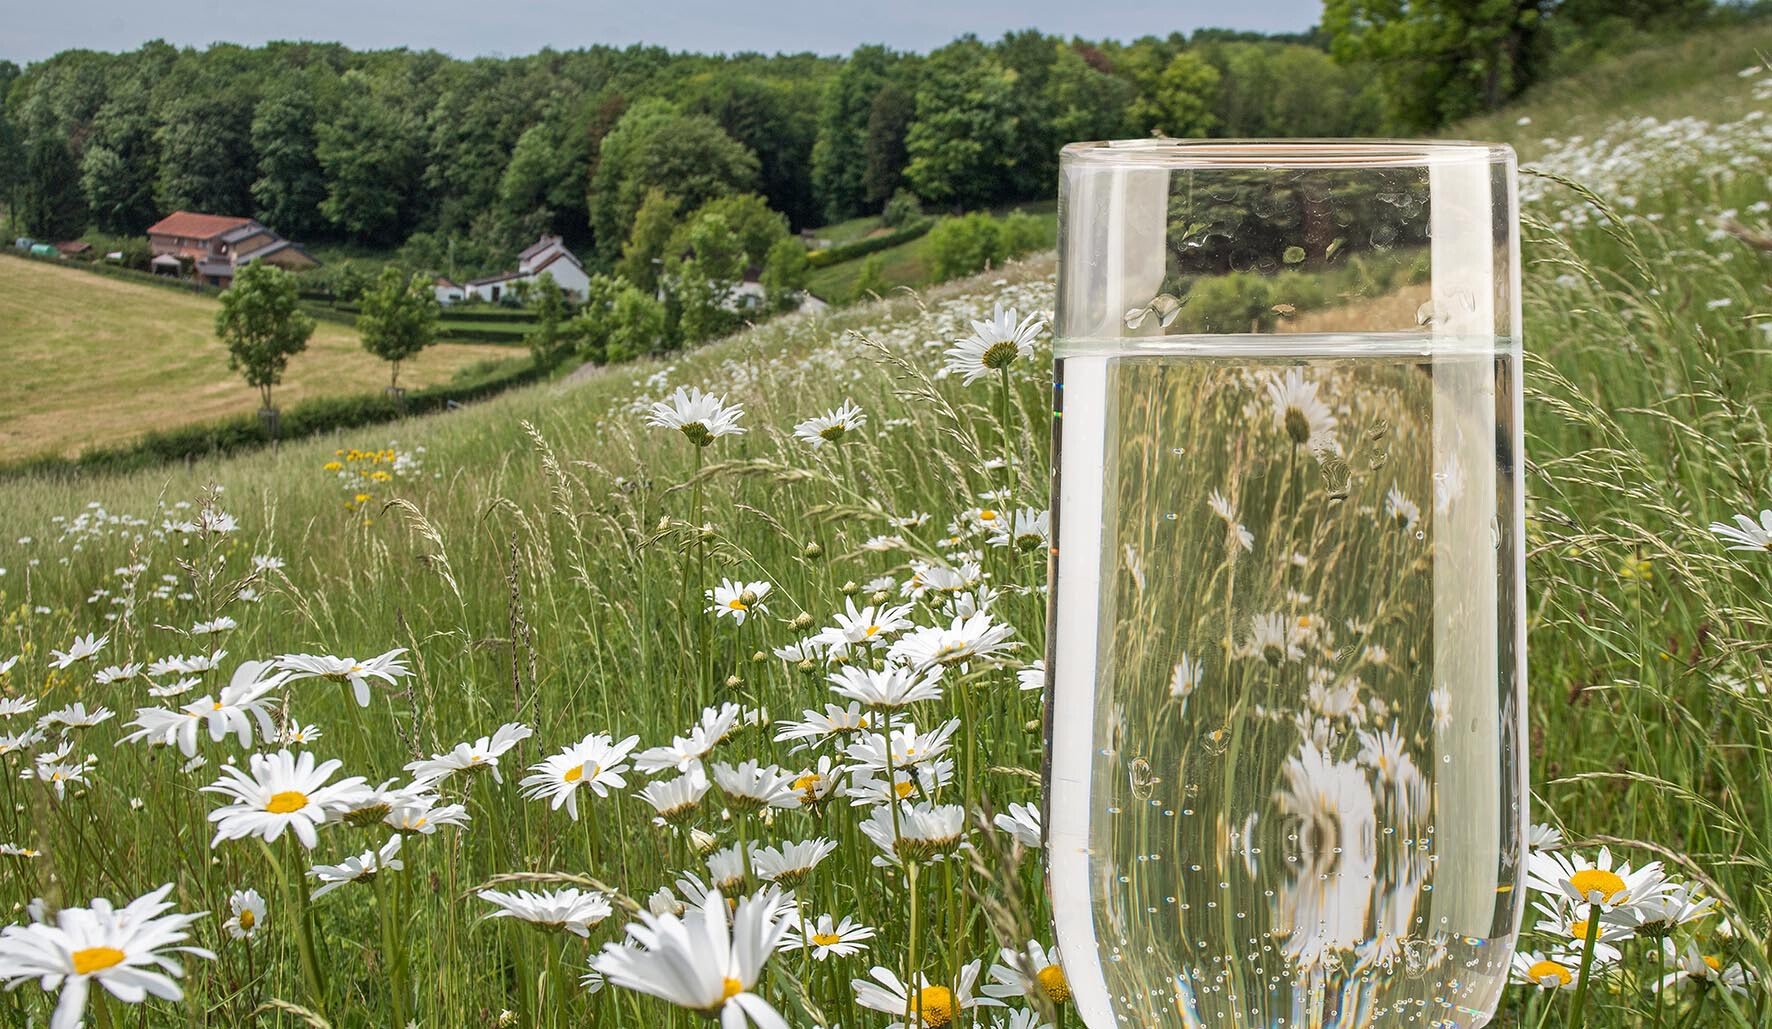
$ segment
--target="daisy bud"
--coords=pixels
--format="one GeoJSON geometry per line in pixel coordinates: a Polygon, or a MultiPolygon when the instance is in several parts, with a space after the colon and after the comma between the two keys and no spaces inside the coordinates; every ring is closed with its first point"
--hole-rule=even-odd
{"type": "Polygon", "coordinates": [[[876,606],[884,604],[891,596],[888,592],[882,590],[871,593],[870,602],[876,606]]]}
{"type": "Polygon", "coordinates": [[[860,585],[852,580],[844,582],[839,590],[842,595],[848,597],[852,597],[856,595],[860,592],[860,585]]]}
{"type": "Polygon", "coordinates": [[[739,675],[729,675],[724,684],[728,690],[735,690],[743,686],[744,681],[739,675]]]}
{"type": "Polygon", "coordinates": [[[817,670],[817,664],[808,658],[797,663],[795,667],[798,671],[809,674],[814,674],[817,670]]]}
{"type": "Polygon", "coordinates": [[[1040,720],[1028,720],[1024,725],[1024,730],[1030,734],[1036,734],[1042,731],[1043,727],[1040,720]]]}
{"type": "Polygon", "coordinates": [[[766,661],[769,659],[769,654],[762,650],[758,650],[753,653],[751,660],[758,663],[766,661]]]}
{"type": "Polygon", "coordinates": [[[670,520],[668,516],[661,516],[657,527],[657,531],[667,531],[670,525],[670,520]]]}
{"type": "Polygon", "coordinates": [[[807,558],[814,559],[821,557],[823,553],[823,549],[821,545],[815,542],[806,544],[802,554],[807,558]]]}
{"type": "Polygon", "coordinates": [[[704,855],[714,849],[718,844],[718,838],[711,833],[701,829],[692,829],[689,835],[691,844],[697,855],[704,855]]]}
{"type": "Polygon", "coordinates": [[[815,623],[815,619],[809,613],[803,612],[792,620],[792,627],[799,631],[804,631],[812,627],[815,623]]]}

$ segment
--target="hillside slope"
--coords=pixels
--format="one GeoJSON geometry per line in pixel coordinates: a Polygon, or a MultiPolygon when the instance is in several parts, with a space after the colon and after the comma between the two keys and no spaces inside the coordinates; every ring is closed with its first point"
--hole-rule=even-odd
{"type": "MultiPolygon", "coordinates": [[[[0,359],[7,371],[0,379],[0,462],[50,451],[71,455],[90,444],[122,442],[147,431],[256,410],[256,396],[227,366],[227,352],[213,333],[217,300],[28,260],[0,257],[0,359]]],[[[362,350],[353,329],[322,321],[304,353],[292,360],[288,377],[275,396],[284,406],[314,396],[372,392],[386,384],[386,365],[362,350]]],[[[446,380],[459,368],[485,359],[513,357],[513,350],[494,346],[451,344],[433,347],[401,370],[403,384],[416,387],[446,380]]]]}

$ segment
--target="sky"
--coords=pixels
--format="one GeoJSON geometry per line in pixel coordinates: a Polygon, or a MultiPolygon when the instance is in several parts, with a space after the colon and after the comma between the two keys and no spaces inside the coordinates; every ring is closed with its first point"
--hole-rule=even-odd
{"type": "Polygon", "coordinates": [[[1318,20],[1322,0],[1272,0],[1227,4],[1217,0],[870,0],[477,0],[6,0],[0,0],[0,58],[27,64],[68,48],[126,51],[156,37],[178,46],[202,46],[219,41],[256,45],[273,40],[339,41],[359,50],[398,47],[439,50],[457,56],[517,56],[547,47],[569,49],[596,44],[656,44],[675,50],[847,53],[861,43],[882,43],[897,49],[927,51],[967,32],[992,40],[1013,29],[1037,28],[1053,35],[1122,39],[1209,27],[1272,31],[1302,31],[1318,20]]]}

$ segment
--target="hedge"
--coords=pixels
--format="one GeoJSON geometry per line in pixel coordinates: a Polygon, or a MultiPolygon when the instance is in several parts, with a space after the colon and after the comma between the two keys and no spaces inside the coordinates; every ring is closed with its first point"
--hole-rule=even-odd
{"type": "Polygon", "coordinates": [[[935,223],[936,219],[924,218],[890,233],[869,237],[857,241],[808,252],[808,265],[815,269],[827,267],[880,251],[915,239],[927,233],[935,223]]]}
{"type": "MultiPolygon", "coordinates": [[[[127,444],[90,448],[73,458],[46,455],[0,465],[0,479],[36,476],[75,477],[83,474],[124,472],[161,464],[217,457],[263,447],[273,442],[255,413],[167,430],[152,431],[127,444]]],[[[489,374],[467,382],[447,383],[408,392],[400,403],[382,393],[312,399],[281,410],[280,438],[285,441],[442,411],[450,406],[485,399],[511,388],[538,381],[553,371],[551,366],[523,363],[513,370],[489,374]]]]}
{"type": "Polygon", "coordinates": [[[126,268],[101,261],[91,262],[31,254],[6,245],[0,253],[23,260],[70,268],[116,279],[147,284],[180,292],[207,295],[216,295],[223,291],[219,288],[192,280],[126,268]]]}

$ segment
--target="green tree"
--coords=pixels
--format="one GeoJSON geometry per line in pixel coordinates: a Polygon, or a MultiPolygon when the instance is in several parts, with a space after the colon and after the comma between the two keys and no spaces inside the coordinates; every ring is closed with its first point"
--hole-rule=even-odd
{"type": "Polygon", "coordinates": [[[567,344],[573,342],[571,335],[562,329],[570,314],[566,295],[550,272],[542,272],[532,292],[532,308],[536,316],[536,324],[524,337],[536,364],[551,365],[563,354],[567,344]]]}
{"type": "Polygon", "coordinates": [[[694,247],[691,234],[695,226],[705,218],[715,216],[722,218],[736,238],[744,265],[761,267],[765,262],[771,247],[787,234],[788,225],[785,217],[768,206],[763,197],[753,193],[745,193],[716,198],[701,206],[683,223],[669,248],[680,253],[694,247]]]}
{"type": "Polygon", "coordinates": [[[435,341],[438,305],[425,277],[418,274],[408,275],[396,266],[389,265],[384,267],[374,287],[362,296],[360,312],[356,322],[363,348],[391,365],[390,390],[397,389],[401,363],[413,357],[435,341]]]}
{"type": "Polygon", "coordinates": [[[417,121],[377,88],[369,77],[353,72],[346,75],[345,98],[336,117],[318,128],[316,155],[326,177],[327,194],[319,210],[344,233],[364,243],[395,244],[410,226],[408,215],[422,176],[424,154],[417,121]]]}
{"type": "Polygon", "coordinates": [[[0,60],[0,201],[4,202],[9,218],[17,218],[18,192],[23,182],[24,150],[20,137],[20,131],[8,109],[8,95],[22,70],[12,61],[0,60]]]}
{"type": "Polygon", "coordinates": [[[156,124],[150,108],[150,93],[138,75],[122,79],[113,95],[98,112],[80,158],[81,182],[95,224],[102,230],[121,235],[137,235],[156,219],[155,174],[160,159],[155,144],[156,124]]]}
{"type": "Polygon", "coordinates": [[[1132,122],[1144,130],[1175,138],[1203,137],[1218,124],[1212,112],[1221,77],[1220,72],[1196,52],[1183,51],[1174,55],[1155,76],[1148,76],[1139,85],[1140,92],[1129,108],[1128,115],[1132,122]]]}
{"type": "Polygon", "coordinates": [[[1516,96],[1534,81],[1545,57],[1545,13],[1549,0],[1384,0],[1325,0],[1322,28],[1330,40],[1330,51],[1338,61],[1368,65],[1380,79],[1388,116],[1398,128],[1411,131],[1427,130],[1499,105],[1516,96]]]}
{"type": "Polygon", "coordinates": [[[678,309],[678,327],[685,340],[699,342],[725,334],[737,324],[737,315],[731,308],[733,291],[742,279],[745,257],[741,243],[723,215],[711,213],[697,218],[691,224],[686,240],[689,256],[667,260],[666,282],[678,309]]]}
{"type": "Polygon", "coordinates": [[[1051,126],[1054,143],[1058,146],[1072,142],[1123,137],[1131,132],[1127,113],[1135,92],[1132,83],[1105,70],[1106,59],[1094,48],[1082,49],[1074,45],[1056,44],[1054,58],[1045,87],[1052,121],[1051,126]]]}
{"type": "Polygon", "coordinates": [[[723,73],[700,77],[692,81],[690,94],[683,107],[688,114],[703,114],[715,120],[729,136],[753,152],[758,160],[757,187],[768,206],[786,215],[788,222],[797,227],[816,223],[819,211],[814,203],[810,168],[816,125],[802,113],[818,102],[816,90],[809,83],[723,73]]]}
{"type": "Polygon", "coordinates": [[[272,388],[279,383],[291,357],[303,351],[315,327],[314,320],[300,309],[296,282],[290,273],[263,262],[253,262],[238,271],[230,287],[221,294],[215,332],[229,349],[229,368],[241,372],[249,386],[260,391],[262,409],[272,410],[272,388]]]}
{"type": "Polygon", "coordinates": [[[819,107],[816,138],[812,151],[812,180],[815,196],[828,221],[838,221],[864,213],[867,195],[865,179],[869,166],[867,148],[876,95],[890,84],[908,90],[907,70],[910,60],[883,47],[872,45],[858,47],[826,86],[819,107]]]}
{"type": "Polygon", "coordinates": [[[870,209],[882,205],[898,191],[903,181],[905,167],[909,160],[906,148],[906,134],[915,115],[915,98],[911,92],[895,83],[888,83],[874,97],[869,110],[864,149],[865,163],[862,179],[863,198],[870,209]]]}
{"type": "Polygon", "coordinates": [[[767,253],[760,279],[765,292],[766,308],[772,312],[781,312],[796,309],[804,301],[809,272],[806,248],[798,239],[783,236],[772,245],[767,253]]]}
{"type": "Polygon", "coordinates": [[[678,200],[656,187],[648,191],[635,215],[633,226],[616,267],[617,273],[631,283],[646,291],[656,291],[660,272],[672,240],[678,230],[678,200]]]}
{"type": "Polygon", "coordinates": [[[686,115],[663,100],[646,100],[631,106],[602,142],[588,202],[590,217],[598,252],[605,261],[615,261],[631,232],[636,214],[648,191],[657,187],[676,197],[691,211],[713,198],[754,188],[759,169],[755,155],[725,133],[717,123],[704,115],[686,115]]]}
{"type": "Polygon", "coordinates": [[[320,118],[315,95],[317,88],[311,79],[296,79],[264,98],[256,108],[250,130],[252,148],[257,156],[256,177],[250,188],[259,219],[280,233],[293,238],[308,238],[323,231],[326,223],[320,208],[326,197],[326,178],[317,155],[317,128],[320,118]]]}
{"type": "Polygon", "coordinates": [[[631,285],[623,285],[611,303],[606,358],[609,363],[619,363],[649,353],[656,353],[668,348],[666,311],[663,305],[652,296],[631,285]]]}
{"type": "Polygon", "coordinates": [[[254,167],[251,144],[251,106],[247,98],[229,94],[196,93],[182,96],[171,104],[155,137],[160,162],[155,194],[160,211],[185,210],[240,216],[253,210],[250,191],[254,167]]]}
{"type": "Polygon", "coordinates": [[[61,141],[51,138],[41,138],[32,145],[25,162],[19,218],[24,230],[42,239],[59,240],[75,238],[87,230],[88,212],[80,184],[78,167],[73,156],[61,141]]]}
{"type": "Polygon", "coordinates": [[[916,116],[906,135],[906,147],[909,160],[905,177],[920,197],[932,203],[962,209],[987,204],[1000,194],[1000,185],[1012,171],[1020,121],[1014,98],[1014,76],[976,40],[967,38],[930,54],[916,96],[916,116]]]}
{"type": "Polygon", "coordinates": [[[982,211],[944,219],[931,229],[927,246],[934,278],[939,281],[973,273],[1000,262],[1007,256],[1002,230],[997,220],[982,211]]]}

